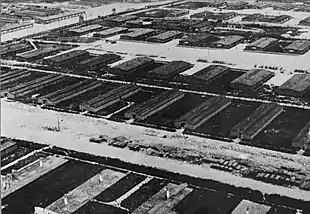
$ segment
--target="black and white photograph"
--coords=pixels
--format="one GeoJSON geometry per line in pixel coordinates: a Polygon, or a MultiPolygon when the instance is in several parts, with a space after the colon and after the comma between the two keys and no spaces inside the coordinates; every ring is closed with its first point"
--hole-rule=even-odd
{"type": "Polygon", "coordinates": [[[0,26],[1,30],[0,66],[1,124],[1,214],[310,214],[310,0],[1,0],[0,26]]]}

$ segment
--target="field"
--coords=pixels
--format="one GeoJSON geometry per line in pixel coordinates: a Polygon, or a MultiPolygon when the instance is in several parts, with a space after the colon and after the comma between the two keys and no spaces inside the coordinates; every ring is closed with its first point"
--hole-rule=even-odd
{"type": "Polygon", "coordinates": [[[127,211],[124,210],[116,207],[105,204],[98,203],[91,201],[90,201],[82,207],[73,213],[74,214],[86,214],[90,213],[95,214],[127,214],[127,211]]]}
{"type": "Polygon", "coordinates": [[[45,73],[36,72],[32,72],[31,75],[23,78],[19,79],[16,81],[3,85],[1,85],[1,90],[5,90],[18,85],[24,83],[37,79],[46,75],[45,73]]]}
{"type": "Polygon", "coordinates": [[[104,202],[111,202],[117,199],[124,194],[137,185],[141,182],[147,177],[142,175],[131,173],[128,174],[128,175],[124,177],[115,184],[111,186],[95,198],[96,200],[104,202]]]}
{"type": "MultiPolygon", "coordinates": [[[[134,104],[139,104],[148,100],[160,94],[161,92],[161,90],[153,90],[145,88],[142,89],[142,90],[135,94],[125,99],[124,100],[124,101],[129,102],[136,103],[134,104]]],[[[115,120],[121,119],[121,120],[125,119],[125,113],[126,109],[117,113],[112,116],[112,119],[117,119],[115,120]]],[[[123,107],[127,105],[124,102],[116,108],[120,109],[122,107],[123,107]]],[[[99,114],[101,113],[108,114],[106,109],[103,110],[99,112],[99,114]],[[105,112],[102,112],[103,111],[105,112]]],[[[110,110],[109,112],[111,112],[110,110]]]]}
{"type": "Polygon", "coordinates": [[[6,204],[10,205],[5,209],[1,212],[5,214],[14,213],[30,213],[32,206],[36,206],[45,207],[61,197],[66,193],[75,188],[96,174],[104,169],[104,167],[96,165],[87,164],[82,162],[76,161],[70,161],[43,176],[33,182],[14,192],[2,199],[2,204],[6,204]]]}
{"type": "Polygon", "coordinates": [[[169,106],[165,109],[161,111],[146,119],[147,122],[150,123],[163,126],[174,127],[174,120],[175,120],[200,104],[204,101],[208,99],[207,95],[203,97],[199,95],[193,94],[186,94],[183,98],[169,106]]]}
{"type": "Polygon", "coordinates": [[[73,110],[78,111],[79,109],[79,105],[105,93],[115,88],[116,86],[116,85],[108,83],[106,83],[106,84],[82,94],[71,99],[63,101],[56,105],[56,106],[61,108],[73,110]]]}
{"type": "MultiPolygon", "coordinates": [[[[127,213],[126,208],[131,213],[142,205],[151,204],[157,205],[156,200],[160,203],[168,203],[163,201],[164,193],[162,189],[167,183],[172,189],[182,183],[187,183],[193,191],[179,202],[170,207],[174,213],[215,213],[230,213],[242,199],[258,200],[263,203],[260,198],[262,197],[260,191],[253,191],[248,188],[240,188],[214,181],[201,179],[153,168],[126,163],[116,159],[97,157],[84,153],[74,152],[57,148],[47,149],[49,155],[66,153],[72,157],[89,161],[93,161],[107,166],[88,163],[76,160],[70,160],[45,174],[28,184],[4,197],[3,204],[9,206],[2,210],[5,213],[18,213],[30,211],[32,206],[48,207],[56,201],[63,197],[63,195],[76,190],[80,188],[83,194],[91,195],[90,190],[96,188],[97,182],[97,174],[108,168],[109,170],[103,179],[115,179],[115,183],[104,180],[107,185],[103,191],[93,198],[91,197],[84,201],[77,196],[68,198],[70,207],[78,207],[73,209],[73,213],[118,213],[123,214],[127,213]],[[159,178],[151,178],[145,183],[146,175],[159,176],[159,178]],[[114,203],[106,203],[115,201],[116,199],[120,200],[120,207],[114,203]],[[91,184],[85,185],[90,179],[94,179],[91,184]],[[118,175],[112,173],[116,172],[123,172],[118,175]],[[120,175],[126,172],[127,176],[120,175]],[[217,206],[221,203],[226,206],[217,206]],[[83,203],[80,207],[77,203],[83,203]],[[154,201],[155,194],[157,199],[154,201]],[[137,174],[139,173],[148,173],[146,174],[137,174]],[[144,184],[140,185],[143,180],[144,184]],[[109,167],[117,167],[117,169],[109,167]]],[[[290,207],[306,207],[302,202],[290,199],[286,199],[266,194],[269,200],[274,202],[268,204],[275,209],[280,203],[290,207]]],[[[59,210],[65,211],[67,209],[60,204],[59,210]]],[[[177,198],[171,197],[172,205],[177,198]]],[[[32,143],[28,142],[29,147],[32,148],[32,143]]],[[[44,150],[42,154],[46,154],[44,150]]]]}
{"type": "Polygon", "coordinates": [[[141,205],[145,202],[167,184],[167,181],[159,179],[153,178],[152,180],[142,186],[135,192],[126,199],[123,202],[122,200],[121,206],[126,208],[130,210],[131,212],[135,210],[141,205]]]}
{"type": "MultiPolygon", "coordinates": [[[[32,163],[40,158],[44,158],[48,156],[47,154],[40,152],[38,152],[24,159],[19,161],[15,164],[3,170],[1,170],[1,174],[4,175],[5,175],[12,172],[12,170],[18,170],[27,165],[31,163],[32,163]]],[[[1,161],[1,164],[3,167],[2,163],[1,161]]]]}
{"type": "Polygon", "coordinates": [[[27,148],[19,146],[18,147],[13,153],[3,156],[1,156],[1,165],[2,167],[16,160],[33,151],[32,149],[27,148]]]}
{"type": "Polygon", "coordinates": [[[224,193],[218,193],[206,190],[199,189],[195,189],[173,209],[179,214],[218,214],[231,213],[233,210],[238,204],[241,200],[239,199],[241,198],[229,196],[224,193]],[[224,206],[219,206],[221,204],[224,206]]]}
{"type": "Polygon", "coordinates": [[[240,71],[235,70],[231,70],[226,74],[224,75],[220,78],[216,80],[205,86],[206,90],[206,91],[214,93],[220,93],[225,94],[230,91],[229,89],[229,85],[231,81],[237,78],[243,74],[245,73],[240,71]]]}
{"type": "Polygon", "coordinates": [[[296,109],[290,108],[286,108],[284,112],[281,114],[270,124],[256,136],[253,140],[256,144],[269,145],[276,147],[281,147],[291,149],[291,144],[292,140],[307,123],[310,119],[310,112],[307,110],[296,109]]]}
{"type": "Polygon", "coordinates": [[[224,109],[219,113],[207,121],[195,130],[195,132],[212,135],[215,135],[223,137],[229,137],[229,132],[231,128],[232,128],[238,123],[255,111],[255,110],[259,105],[259,103],[250,102],[246,101],[233,100],[232,104],[227,107],[224,109]]]}
{"type": "Polygon", "coordinates": [[[77,78],[71,77],[65,77],[64,81],[63,81],[60,83],[51,85],[40,90],[39,92],[40,96],[42,96],[46,95],[50,93],[52,93],[58,90],[60,90],[64,88],[74,84],[82,80],[77,78]]]}

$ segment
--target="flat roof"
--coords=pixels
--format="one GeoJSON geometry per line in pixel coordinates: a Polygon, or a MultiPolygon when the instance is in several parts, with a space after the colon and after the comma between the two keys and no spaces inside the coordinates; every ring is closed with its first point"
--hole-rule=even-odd
{"type": "Polygon", "coordinates": [[[261,69],[254,69],[245,73],[236,79],[231,82],[233,84],[241,84],[250,86],[254,86],[255,85],[267,77],[274,74],[273,72],[261,69]]]}
{"type": "Polygon", "coordinates": [[[159,107],[160,107],[170,101],[173,100],[178,97],[184,97],[185,93],[177,90],[168,90],[170,91],[166,91],[157,96],[142,103],[137,105],[134,105],[133,108],[128,110],[127,112],[131,113],[135,113],[140,116],[146,116],[148,113],[153,111],[159,107]]]}
{"type": "Polygon", "coordinates": [[[130,85],[126,85],[120,86],[110,91],[87,102],[88,105],[93,108],[97,108],[117,98],[122,97],[127,94],[133,91],[140,89],[140,87],[136,85],[132,84],[128,84],[130,85]]]}
{"type": "Polygon", "coordinates": [[[191,125],[195,125],[194,126],[200,122],[202,120],[207,117],[211,114],[217,110],[221,107],[231,102],[231,100],[227,98],[218,96],[214,97],[212,97],[206,100],[206,101],[199,105],[195,108],[186,113],[177,119],[176,122],[180,122],[183,121],[191,125]]]}
{"type": "Polygon", "coordinates": [[[180,41],[184,42],[188,42],[190,43],[194,42],[198,42],[206,39],[212,36],[213,35],[207,34],[193,34],[195,35],[191,35],[186,38],[185,38],[180,41]]]}
{"type": "Polygon", "coordinates": [[[1,55],[9,52],[16,51],[27,48],[32,47],[30,44],[26,43],[18,43],[16,44],[9,45],[3,46],[1,46],[1,55]]]}
{"type": "Polygon", "coordinates": [[[33,24],[34,23],[27,22],[24,22],[20,23],[6,24],[5,26],[1,27],[1,31],[4,31],[18,28],[28,26],[32,26],[33,24]]]}
{"type": "Polygon", "coordinates": [[[115,59],[120,58],[120,56],[115,54],[104,54],[102,55],[101,55],[89,58],[89,59],[84,60],[78,63],[81,65],[93,66],[98,64],[110,62],[108,61],[115,59]]]}
{"type": "Polygon", "coordinates": [[[81,50],[74,50],[72,51],[58,55],[48,59],[56,62],[66,61],[65,60],[77,57],[84,54],[88,53],[87,51],[81,50]]]}
{"type": "Polygon", "coordinates": [[[127,30],[127,28],[121,27],[112,27],[114,28],[110,28],[99,32],[97,32],[97,34],[104,35],[108,35],[113,34],[127,30]]]}
{"type": "Polygon", "coordinates": [[[85,32],[98,29],[102,28],[102,26],[98,24],[93,24],[95,25],[89,25],[73,29],[70,30],[70,32],[82,33],[85,32]]]}
{"type": "Polygon", "coordinates": [[[260,48],[264,48],[268,46],[273,43],[278,41],[278,39],[268,37],[265,37],[261,38],[255,41],[248,45],[248,46],[260,48]]]}
{"type": "Polygon", "coordinates": [[[220,65],[211,65],[205,68],[204,68],[193,75],[193,76],[207,81],[211,80],[215,77],[224,73],[229,70],[229,67],[224,66],[220,65]]]}
{"type": "Polygon", "coordinates": [[[247,209],[248,210],[250,214],[267,214],[268,212],[271,208],[272,207],[261,204],[256,203],[246,200],[242,200],[238,205],[233,211],[232,214],[235,214],[246,213],[247,209]]]}
{"type": "Polygon", "coordinates": [[[182,34],[182,32],[180,31],[168,31],[161,33],[157,35],[150,37],[151,38],[155,38],[164,40],[165,39],[178,35],[182,34]]]}
{"type": "Polygon", "coordinates": [[[255,14],[251,14],[244,17],[241,19],[257,19],[262,17],[265,15],[258,13],[253,13],[255,14]]]}
{"type": "Polygon", "coordinates": [[[296,50],[303,51],[309,48],[310,46],[310,41],[308,40],[296,40],[292,42],[292,43],[282,49],[288,50],[286,49],[291,49],[296,50]]]}
{"type": "Polygon", "coordinates": [[[310,88],[310,74],[295,74],[288,80],[282,84],[279,88],[279,89],[294,90],[292,91],[302,92],[310,88]]]}
{"type": "Polygon", "coordinates": [[[137,16],[129,15],[124,15],[126,16],[122,16],[114,17],[110,19],[111,21],[120,22],[124,22],[134,19],[138,18],[137,16]]]}
{"type": "Polygon", "coordinates": [[[271,111],[277,107],[277,104],[275,103],[262,103],[254,112],[237,124],[232,128],[232,130],[245,132],[248,130],[252,129],[253,127],[255,128],[256,123],[257,123],[263,118],[267,116],[271,111]]]}
{"type": "Polygon", "coordinates": [[[174,72],[185,67],[191,66],[191,63],[183,61],[171,61],[173,62],[169,62],[169,63],[156,68],[150,71],[149,72],[149,73],[154,74],[165,76],[169,75],[174,72]]]}
{"type": "Polygon", "coordinates": [[[153,59],[146,57],[138,57],[133,59],[132,59],[115,66],[113,68],[119,69],[125,71],[129,71],[136,68],[141,66],[147,63],[155,61],[153,59]]]}
{"type": "Polygon", "coordinates": [[[155,32],[155,30],[153,29],[137,28],[136,29],[132,29],[135,31],[126,34],[124,35],[131,37],[136,37],[141,36],[145,34],[152,33],[150,32],[155,32]]]}
{"type": "Polygon", "coordinates": [[[34,57],[39,56],[42,54],[44,54],[52,52],[59,50],[59,48],[55,47],[56,48],[52,47],[47,47],[49,48],[37,49],[26,52],[18,54],[17,55],[17,56],[25,58],[30,58],[34,57]]]}
{"type": "Polygon", "coordinates": [[[44,21],[52,20],[60,18],[66,16],[72,15],[76,15],[85,13],[85,11],[80,11],[78,12],[71,12],[63,13],[55,15],[44,17],[38,16],[34,18],[39,19],[40,19],[44,21]]]}
{"type": "Polygon", "coordinates": [[[244,40],[244,37],[237,35],[229,35],[231,36],[227,36],[213,43],[225,45],[229,45],[234,44],[234,43],[242,40],[243,38],[244,40]]]}
{"type": "Polygon", "coordinates": [[[192,27],[198,28],[202,28],[211,26],[211,23],[208,21],[205,21],[201,22],[197,24],[196,24],[192,27]]]}

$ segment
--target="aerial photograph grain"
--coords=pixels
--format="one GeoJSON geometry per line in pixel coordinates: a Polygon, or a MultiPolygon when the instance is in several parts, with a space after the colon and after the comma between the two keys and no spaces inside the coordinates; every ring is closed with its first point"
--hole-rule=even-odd
{"type": "Polygon", "coordinates": [[[1,117],[1,213],[6,214],[310,214],[310,0],[1,0],[1,49],[1,117]]]}

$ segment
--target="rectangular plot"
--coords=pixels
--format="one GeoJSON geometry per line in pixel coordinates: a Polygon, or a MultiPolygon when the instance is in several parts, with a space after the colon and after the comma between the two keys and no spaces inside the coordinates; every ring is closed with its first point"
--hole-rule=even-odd
{"type": "Polygon", "coordinates": [[[241,200],[239,198],[225,195],[226,194],[199,189],[194,189],[190,194],[174,207],[174,210],[178,213],[183,213],[192,214],[199,213],[212,214],[216,214],[231,213],[241,200]],[[224,206],[219,206],[219,204],[226,205],[224,206]]]}
{"type": "Polygon", "coordinates": [[[229,131],[238,123],[255,111],[255,109],[260,105],[258,104],[260,103],[243,101],[233,100],[232,104],[206,122],[196,129],[194,130],[197,132],[225,137],[229,137],[229,131]]]}
{"type": "Polygon", "coordinates": [[[85,93],[79,95],[75,97],[61,102],[56,105],[57,106],[63,108],[67,108],[73,110],[78,110],[80,109],[79,105],[93,98],[103,94],[110,90],[111,89],[115,88],[115,86],[111,84],[112,85],[103,85],[97,88],[91,90],[85,93]]]}
{"type": "Polygon", "coordinates": [[[9,172],[10,174],[13,169],[15,170],[18,170],[26,166],[27,165],[32,163],[37,160],[41,158],[46,158],[48,155],[46,153],[38,152],[24,159],[19,161],[15,164],[6,168],[7,169],[1,170],[1,174],[4,175],[8,174],[9,172]]]}
{"type": "Polygon", "coordinates": [[[51,85],[38,91],[37,93],[41,95],[39,96],[43,96],[56,91],[64,88],[74,84],[80,81],[81,81],[81,79],[72,77],[66,77],[62,82],[57,84],[51,85]]]}
{"type": "Polygon", "coordinates": [[[48,74],[44,73],[36,72],[32,72],[31,75],[18,79],[16,81],[5,84],[2,84],[1,87],[1,93],[2,95],[3,91],[17,86],[18,85],[24,83],[29,82],[35,79],[40,78],[48,74]]]}
{"type": "Polygon", "coordinates": [[[8,164],[18,159],[31,152],[32,150],[31,149],[18,146],[18,148],[12,153],[7,155],[1,156],[1,167],[3,167],[8,164]]]}
{"type": "Polygon", "coordinates": [[[147,177],[145,176],[133,173],[129,173],[129,174],[121,179],[116,183],[108,188],[96,197],[95,199],[99,201],[106,202],[111,202],[117,199],[133,188],[141,182],[147,177]]]}
{"type": "Polygon", "coordinates": [[[11,183],[11,188],[6,191],[1,191],[1,198],[3,198],[16,191],[29,184],[37,179],[42,176],[58,167],[67,162],[67,160],[59,158],[57,158],[53,156],[49,156],[49,157],[42,159],[43,165],[43,169],[39,169],[39,163],[34,164],[27,167],[27,169],[21,169],[17,171],[17,180],[13,180],[11,183]]]}
{"type": "Polygon", "coordinates": [[[168,199],[160,201],[148,212],[151,214],[156,214],[167,213],[171,210],[172,210],[175,205],[177,204],[193,190],[191,188],[187,188],[186,185],[182,185],[182,184],[176,188],[171,190],[171,197],[168,199]]]}
{"type": "Polygon", "coordinates": [[[95,165],[90,164],[78,161],[68,161],[68,162],[50,172],[9,195],[4,198],[2,204],[8,204],[8,207],[2,213],[30,213],[33,206],[39,206],[44,208],[65,194],[78,186],[105,168],[103,166],[95,165]]]}
{"type": "Polygon", "coordinates": [[[131,211],[133,211],[155,194],[167,184],[167,181],[155,178],[154,178],[149,182],[147,183],[142,186],[135,192],[123,201],[122,200],[121,206],[127,208],[131,211]]]}
{"type": "Polygon", "coordinates": [[[206,85],[205,90],[209,92],[220,93],[225,93],[229,91],[230,91],[230,82],[234,80],[244,74],[244,72],[239,70],[232,70],[232,69],[222,76],[222,77],[215,80],[206,85]]]}
{"type": "Polygon", "coordinates": [[[103,181],[102,183],[99,183],[99,174],[94,176],[78,187],[69,193],[67,194],[68,198],[68,204],[66,207],[63,202],[63,197],[54,202],[46,208],[48,209],[59,214],[73,213],[74,212],[84,205],[91,199],[98,195],[103,191],[122,177],[124,176],[124,173],[118,172],[111,170],[107,169],[102,172],[99,173],[102,175],[103,181]]]}
{"type": "Polygon", "coordinates": [[[80,208],[72,214],[127,214],[127,211],[121,209],[116,207],[105,204],[98,203],[91,201],[80,208]]]}
{"type": "Polygon", "coordinates": [[[171,191],[171,195],[173,195],[175,191],[178,187],[178,185],[172,183],[168,183],[167,185],[154,195],[147,201],[143,204],[137,209],[132,213],[135,214],[144,214],[149,212],[152,208],[157,205],[159,201],[163,201],[165,198],[166,191],[165,188],[169,188],[169,190],[174,190],[172,191],[171,191]]]}
{"type": "Polygon", "coordinates": [[[173,125],[174,120],[175,120],[184,114],[197,106],[207,99],[209,97],[203,97],[199,95],[193,94],[186,94],[183,99],[180,100],[171,105],[165,109],[161,111],[147,119],[147,121],[148,121],[155,124],[164,125],[169,125],[169,124],[173,125]]]}
{"type": "MultiPolygon", "coordinates": [[[[123,100],[127,102],[132,102],[136,104],[139,104],[146,101],[147,100],[160,94],[160,91],[157,90],[153,91],[149,91],[145,89],[143,89],[137,93],[123,100]]],[[[112,116],[112,117],[117,118],[125,119],[125,112],[128,110],[126,109],[122,111],[112,116]]]]}
{"type": "Polygon", "coordinates": [[[264,145],[269,145],[291,149],[292,147],[292,140],[307,123],[310,119],[310,115],[309,110],[298,109],[294,108],[287,108],[285,112],[280,115],[256,136],[253,140],[253,142],[264,145]]]}

